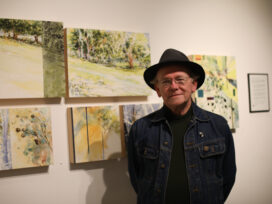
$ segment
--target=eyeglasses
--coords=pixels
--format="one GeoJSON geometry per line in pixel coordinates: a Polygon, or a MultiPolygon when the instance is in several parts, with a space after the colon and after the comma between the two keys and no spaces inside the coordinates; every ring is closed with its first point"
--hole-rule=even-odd
{"type": "Polygon", "coordinates": [[[172,84],[173,80],[175,83],[176,84],[181,85],[185,85],[189,78],[190,80],[190,78],[193,79],[190,77],[177,77],[173,79],[164,79],[160,81],[157,82],[162,85],[165,88],[169,88],[172,84]]]}

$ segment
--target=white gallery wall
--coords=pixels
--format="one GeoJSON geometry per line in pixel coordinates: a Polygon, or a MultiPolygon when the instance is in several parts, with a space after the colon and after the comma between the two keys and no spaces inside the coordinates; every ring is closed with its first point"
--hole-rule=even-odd
{"type": "MultiPolygon", "coordinates": [[[[121,31],[146,32],[150,34],[151,57],[152,64],[157,63],[162,52],[167,48],[176,48],[187,54],[223,55],[236,57],[237,78],[238,84],[239,126],[233,134],[236,148],[237,170],[237,177],[235,185],[227,201],[228,204],[272,204],[272,181],[271,177],[272,167],[272,112],[249,113],[248,85],[247,78],[247,73],[268,73],[270,85],[270,102],[272,98],[272,5],[272,0],[128,0],[79,0],[75,1],[67,0],[0,0],[0,18],[10,18],[60,21],[64,23],[64,27],[70,27],[104,29],[121,31]]],[[[63,99],[59,101],[47,100],[43,101],[37,100],[28,101],[20,100],[0,100],[0,108],[19,107],[50,106],[52,110],[54,164],[47,168],[26,169],[0,172],[0,204],[15,204],[19,203],[38,204],[125,204],[136,203],[136,198],[128,180],[127,159],[97,162],[79,165],[69,165],[66,108],[72,106],[137,103],[159,101],[155,94],[146,101],[141,98],[116,98],[69,101],[63,99]]]]}

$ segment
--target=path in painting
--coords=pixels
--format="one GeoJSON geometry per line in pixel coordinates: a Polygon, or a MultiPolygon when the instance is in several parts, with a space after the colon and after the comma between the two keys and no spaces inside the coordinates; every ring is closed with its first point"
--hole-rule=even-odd
{"type": "Polygon", "coordinates": [[[43,97],[43,71],[42,52],[42,48],[37,46],[30,45],[12,40],[0,38],[0,98],[17,98],[24,97],[22,98],[34,97],[43,97]]]}
{"type": "Polygon", "coordinates": [[[69,58],[69,83],[70,95],[71,97],[86,96],[126,96],[135,95],[136,92],[140,96],[148,95],[149,91],[143,80],[143,75],[144,69],[126,70],[119,68],[106,67],[102,65],[92,63],[73,58],[69,58]]]}

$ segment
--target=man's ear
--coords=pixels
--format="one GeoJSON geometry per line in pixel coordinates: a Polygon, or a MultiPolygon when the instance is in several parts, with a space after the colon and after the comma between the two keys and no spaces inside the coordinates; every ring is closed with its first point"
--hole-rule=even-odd
{"type": "Polygon", "coordinates": [[[160,97],[162,96],[158,87],[157,84],[154,84],[154,87],[156,92],[159,98],[160,97]]]}
{"type": "Polygon", "coordinates": [[[192,93],[194,93],[197,89],[197,81],[195,80],[193,80],[192,85],[193,83],[192,89],[192,93]]]}

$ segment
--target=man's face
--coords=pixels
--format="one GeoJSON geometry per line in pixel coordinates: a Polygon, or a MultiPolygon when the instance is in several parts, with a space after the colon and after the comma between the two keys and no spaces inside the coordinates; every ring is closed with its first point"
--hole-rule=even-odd
{"type": "Polygon", "coordinates": [[[168,108],[173,109],[174,109],[180,106],[185,107],[190,106],[191,104],[191,95],[197,88],[197,82],[192,79],[188,73],[187,69],[186,68],[179,65],[171,65],[162,68],[157,72],[156,79],[157,81],[154,86],[158,96],[163,98],[164,103],[168,108]]]}

